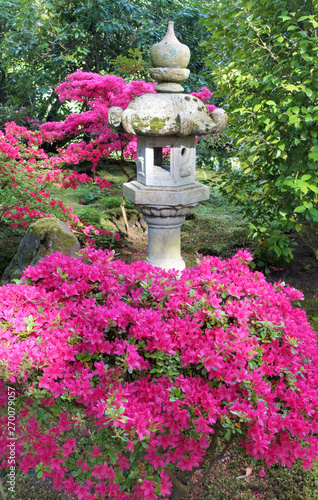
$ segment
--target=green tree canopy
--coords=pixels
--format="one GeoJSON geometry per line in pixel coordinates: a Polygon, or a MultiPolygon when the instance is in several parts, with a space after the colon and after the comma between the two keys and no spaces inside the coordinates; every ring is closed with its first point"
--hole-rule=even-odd
{"type": "Polygon", "coordinates": [[[36,0],[32,2],[25,0],[2,1],[2,10],[0,16],[0,34],[2,85],[4,101],[16,107],[23,105],[28,107],[41,118],[46,117],[49,102],[53,106],[51,111],[54,116],[58,105],[52,91],[67,75],[79,69],[101,73],[115,73],[128,77],[132,72],[132,78],[141,77],[145,79],[149,48],[152,44],[159,41],[165,34],[169,20],[174,20],[177,35],[183,43],[189,44],[192,54],[190,66],[193,76],[189,84],[192,88],[206,83],[201,75],[204,68],[204,50],[199,46],[208,30],[200,28],[201,9],[195,6],[193,0],[133,0],[36,0]]]}

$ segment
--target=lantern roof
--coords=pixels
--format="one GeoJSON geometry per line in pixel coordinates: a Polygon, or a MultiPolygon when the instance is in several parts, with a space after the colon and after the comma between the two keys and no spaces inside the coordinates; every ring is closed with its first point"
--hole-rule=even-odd
{"type": "Polygon", "coordinates": [[[176,38],[174,31],[174,23],[170,20],[167,32],[162,41],[152,46],[150,50],[150,55],[153,67],[150,71],[152,78],[159,83],[155,86],[156,93],[150,93],[135,97],[124,112],[120,107],[111,107],[108,114],[109,125],[126,133],[141,136],[189,136],[206,135],[223,130],[227,122],[227,116],[224,110],[217,108],[210,114],[204,103],[195,96],[184,94],[184,90],[180,83],[189,77],[190,72],[187,68],[190,58],[190,49],[176,38]]]}

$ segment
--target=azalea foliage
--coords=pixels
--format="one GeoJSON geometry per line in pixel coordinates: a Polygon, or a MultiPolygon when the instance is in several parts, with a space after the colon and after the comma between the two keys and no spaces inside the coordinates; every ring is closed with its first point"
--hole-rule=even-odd
{"type": "Polygon", "coordinates": [[[292,304],[302,298],[302,293],[280,283],[268,284],[263,274],[251,271],[247,263],[252,258],[248,252],[240,251],[232,258],[225,261],[215,257],[204,258],[196,267],[182,272],[162,270],[140,262],[129,265],[112,259],[112,252],[92,249],[88,247],[77,260],[58,253],[49,256],[35,267],[26,268],[21,284],[10,284],[0,289],[1,312],[0,317],[1,430],[0,451],[3,467],[7,466],[7,407],[8,387],[16,393],[16,447],[18,464],[24,473],[35,467],[39,476],[54,478],[54,487],[77,495],[78,499],[136,499],[181,498],[174,495],[180,486],[184,494],[194,488],[189,479],[198,466],[209,474],[211,463],[223,453],[217,442],[220,436],[224,451],[235,441],[255,459],[264,459],[267,466],[278,463],[288,466],[299,458],[307,468],[318,455],[318,354],[317,339],[306,318],[305,312],[292,304]]]}

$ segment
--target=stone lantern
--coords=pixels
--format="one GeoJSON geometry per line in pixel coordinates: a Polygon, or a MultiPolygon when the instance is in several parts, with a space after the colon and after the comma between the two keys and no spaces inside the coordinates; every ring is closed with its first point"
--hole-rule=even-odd
{"type": "Polygon", "coordinates": [[[153,69],[150,70],[152,78],[158,82],[155,88],[157,94],[146,94],[136,97],[124,111],[118,107],[110,108],[108,115],[109,124],[115,129],[137,136],[137,180],[124,184],[124,196],[128,198],[142,214],[148,226],[148,253],[147,262],[160,268],[182,270],[186,265],[181,257],[180,244],[180,231],[186,215],[200,202],[209,198],[209,188],[195,181],[196,143],[196,135],[205,135],[223,130],[227,120],[226,113],[218,107],[211,115],[202,101],[191,95],[182,94],[183,88],[180,83],[188,78],[190,72],[186,68],[190,58],[189,48],[178,41],[174,33],[173,22],[169,22],[167,34],[161,42],[154,45],[150,52],[153,69]],[[170,148],[170,162],[167,152],[170,148]]]}

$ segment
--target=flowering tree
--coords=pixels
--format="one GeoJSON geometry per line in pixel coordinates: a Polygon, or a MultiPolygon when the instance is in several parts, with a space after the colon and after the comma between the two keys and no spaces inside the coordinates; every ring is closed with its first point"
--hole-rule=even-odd
{"type": "Polygon", "coordinates": [[[112,152],[119,152],[122,158],[130,158],[134,155],[136,148],[136,138],[125,134],[119,135],[110,129],[108,125],[107,114],[110,107],[119,106],[125,109],[134,97],[146,93],[155,93],[154,84],[141,81],[133,81],[127,84],[123,79],[114,75],[108,75],[102,76],[95,73],[86,73],[80,70],[68,76],[66,81],[55,89],[62,102],[68,99],[85,104],[86,111],[70,114],[64,122],[48,122],[42,125],[41,129],[50,141],[74,138],[78,141],[71,144],[65,149],[61,151],[61,161],[76,163],[84,159],[91,160],[94,168],[102,157],[109,157],[112,152]]]}
{"type": "Polygon", "coordinates": [[[318,354],[317,339],[306,318],[305,312],[291,304],[302,297],[301,293],[281,283],[269,284],[261,273],[251,271],[247,265],[252,256],[241,250],[231,259],[205,258],[194,269],[185,269],[180,275],[174,271],[165,271],[140,262],[129,265],[113,260],[110,252],[86,248],[78,261],[61,254],[53,254],[37,265],[26,269],[22,284],[1,287],[0,338],[1,430],[0,451],[3,467],[7,467],[8,437],[8,391],[14,391],[16,398],[17,463],[23,472],[35,467],[39,477],[54,477],[54,487],[77,495],[78,499],[154,500],[159,497],[177,499],[192,491],[191,477],[197,468],[206,468],[201,481],[209,475],[213,464],[235,441],[255,459],[265,459],[267,466],[279,462],[287,467],[299,458],[307,468],[318,453],[318,354]],[[218,448],[220,436],[223,449],[218,448]]]}
{"type": "MultiPolygon", "coordinates": [[[[78,113],[72,113],[62,122],[48,122],[42,125],[41,129],[47,139],[51,141],[65,141],[76,140],[63,149],[59,149],[61,162],[77,163],[85,159],[91,161],[94,170],[99,160],[115,154],[121,161],[121,167],[124,159],[135,159],[137,147],[136,136],[114,132],[109,126],[107,118],[108,110],[113,106],[118,106],[125,109],[136,96],[148,93],[156,93],[155,84],[141,81],[134,81],[127,83],[121,78],[114,75],[106,75],[102,76],[96,73],[86,73],[79,70],[67,77],[66,81],[57,87],[55,91],[62,102],[70,100],[83,104],[85,110],[78,113]]],[[[213,94],[205,86],[201,91],[192,93],[203,101],[209,99],[213,94]]],[[[211,113],[216,107],[212,105],[206,105],[211,113]]]]}

